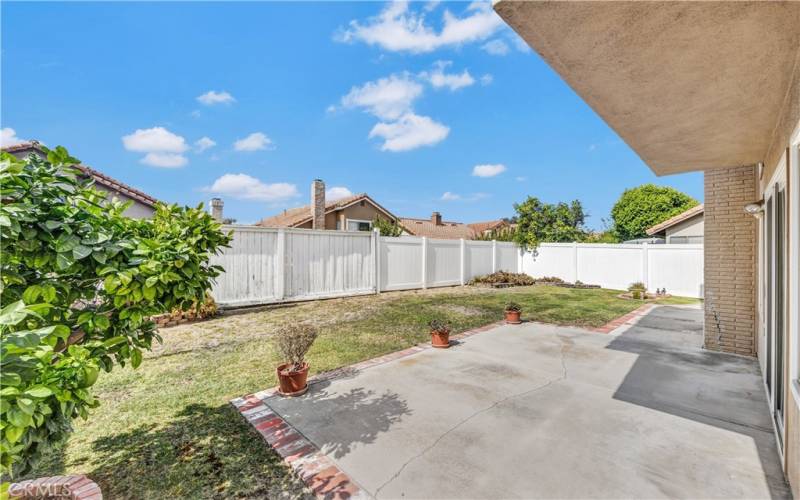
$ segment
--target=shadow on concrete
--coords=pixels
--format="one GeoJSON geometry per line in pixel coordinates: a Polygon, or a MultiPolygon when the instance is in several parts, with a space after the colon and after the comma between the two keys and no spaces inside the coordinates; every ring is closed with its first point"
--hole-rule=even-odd
{"type": "Polygon", "coordinates": [[[703,350],[703,314],[701,310],[665,306],[654,309],[633,326],[610,342],[606,348],[637,354],[638,357],[613,396],[616,399],[748,436],[756,446],[764,473],[773,498],[792,498],[781,468],[757,359],[703,350]]]}
{"type": "MultiPolygon", "coordinates": [[[[321,432],[306,436],[326,454],[338,459],[348,454],[356,445],[373,443],[379,435],[388,431],[395,424],[401,421],[403,416],[412,414],[405,400],[401,399],[398,394],[388,391],[379,394],[374,391],[361,388],[353,388],[343,393],[329,392],[330,380],[325,380],[309,385],[309,390],[304,396],[297,398],[282,398],[276,395],[265,400],[266,404],[297,429],[321,430],[321,432]],[[333,426],[337,429],[335,433],[324,431],[333,426]]],[[[354,373],[342,375],[345,377],[354,376],[354,373]]]]}

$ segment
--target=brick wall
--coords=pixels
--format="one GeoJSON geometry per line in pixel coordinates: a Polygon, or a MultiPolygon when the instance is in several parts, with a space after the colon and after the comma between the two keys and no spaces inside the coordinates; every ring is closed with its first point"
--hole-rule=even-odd
{"type": "Polygon", "coordinates": [[[755,167],[747,167],[706,170],[704,178],[704,245],[705,321],[704,328],[706,348],[751,356],[756,355],[756,262],[757,220],[744,212],[744,205],[757,200],[755,167]]]}

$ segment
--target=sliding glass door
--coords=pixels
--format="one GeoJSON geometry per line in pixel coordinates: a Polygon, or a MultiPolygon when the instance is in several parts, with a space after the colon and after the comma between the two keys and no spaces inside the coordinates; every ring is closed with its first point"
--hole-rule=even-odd
{"type": "Polygon", "coordinates": [[[777,180],[767,192],[765,202],[764,239],[765,315],[766,348],[765,357],[765,381],[772,413],[776,423],[779,442],[781,442],[783,433],[785,399],[784,354],[786,343],[786,264],[786,236],[787,232],[786,221],[786,198],[785,183],[777,180]]]}

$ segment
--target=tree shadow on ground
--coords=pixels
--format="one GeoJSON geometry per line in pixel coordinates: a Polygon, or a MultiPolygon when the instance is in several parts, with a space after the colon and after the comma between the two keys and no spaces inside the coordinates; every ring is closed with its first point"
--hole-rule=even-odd
{"type": "Polygon", "coordinates": [[[261,436],[229,405],[213,406],[191,403],[165,425],[147,424],[130,431],[97,439],[93,444],[96,468],[85,473],[100,485],[105,496],[109,498],[308,498],[308,492],[301,483],[283,463],[280,457],[266,445],[261,436]]]}
{"type": "MultiPolygon", "coordinates": [[[[285,398],[274,396],[268,398],[264,401],[286,421],[305,435],[324,453],[336,458],[342,458],[360,444],[373,443],[379,435],[386,432],[394,425],[400,422],[404,416],[412,413],[407,404],[398,394],[388,391],[380,394],[362,387],[338,390],[334,390],[329,379],[310,384],[307,394],[298,398],[285,398]]],[[[347,375],[335,378],[338,382],[347,375]]]]}

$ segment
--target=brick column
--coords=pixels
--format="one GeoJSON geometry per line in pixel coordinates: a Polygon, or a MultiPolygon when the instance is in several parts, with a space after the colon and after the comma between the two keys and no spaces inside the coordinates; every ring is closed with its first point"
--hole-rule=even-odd
{"type": "Polygon", "coordinates": [[[755,167],[749,166],[706,170],[704,178],[704,282],[705,290],[704,347],[709,349],[751,356],[756,355],[756,263],[757,225],[755,217],[744,213],[744,206],[760,198],[757,194],[755,167]]]}

